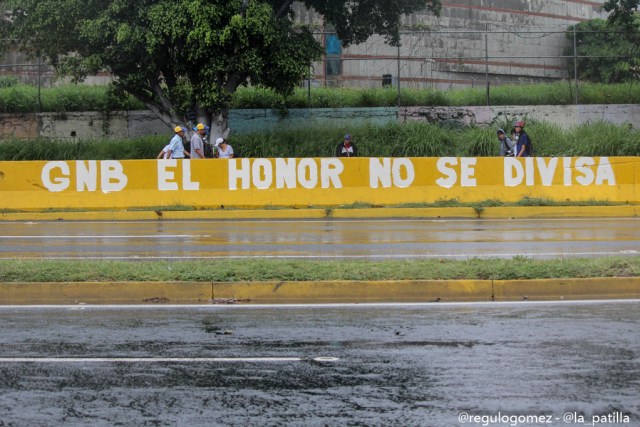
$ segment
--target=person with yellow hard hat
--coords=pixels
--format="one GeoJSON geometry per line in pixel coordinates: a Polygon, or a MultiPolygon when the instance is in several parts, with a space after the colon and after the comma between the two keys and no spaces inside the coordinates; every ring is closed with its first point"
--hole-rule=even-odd
{"type": "Polygon", "coordinates": [[[174,128],[175,134],[171,140],[169,144],[169,148],[166,154],[168,159],[184,159],[186,152],[184,148],[183,141],[184,136],[185,132],[181,125],[174,128]]]}
{"type": "Polygon", "coordinates": [[[199,122],[196,127],[192,128],[195,132],[191,138],[190,143],[190,153],[192,159],[205,159],[204,146],[204,140],[203,138],[206,134],[207,130],[207,126],[199,122]]]}

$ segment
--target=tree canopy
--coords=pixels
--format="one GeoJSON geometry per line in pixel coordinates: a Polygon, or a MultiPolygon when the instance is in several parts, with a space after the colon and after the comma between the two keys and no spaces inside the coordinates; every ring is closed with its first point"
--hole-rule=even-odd
{"type": "MultiPolygon", "coordinates": [[[[289,93],[309,72],[311,63],[321,57],[323,47],[307,27],[296,24],[292,10],[293,0],[6,0],[12,18],[13,36],[21,42],[23,48],[38,52],[47,57],[56,69],[79,80],[99,71],[108,71],[113,75],[115,87],[138,98],[170,127],[183,122],[184,112],[194,111],[199,121],[212,124],[212,136],[226,136],[228,107],[232,95],[241,84],[262,85],[283,94],[289,93]]],[[[304,4],[323,15],[326,23],[331,24],[344,45],[361,42],[374,33],[383,34],[390,43],[398,43],[400,15],[425,8],[439,12],[440,0],[303,0],[304,4]]]]}
{"type": "MultiPolygon", "coordinates": [[[[640,73],[640,30],[638,24],[640,24],[640,17],[636,16],[634,26],[618,21],[609,22],[600,18],[582,22],[569,28],[566,35],[570,42],[570,50],[567,54],[574,56],[573,46],[574,28],[576,33],[577,60],[580,79],[600,83],[617,83],[637,80],[640,73]]],[[[573,73],[574,61],[572,57],[569,61],[570,76],[573,73]]]]}
{"type": "Polygon", "coordinates": [[[640,5],[640,0],[608,0],[603,5],[603,10],[610,12],[609,21],[621,23],[624,25],[633,25],[634,19],[634,14],[637,13],[640,5]]]}

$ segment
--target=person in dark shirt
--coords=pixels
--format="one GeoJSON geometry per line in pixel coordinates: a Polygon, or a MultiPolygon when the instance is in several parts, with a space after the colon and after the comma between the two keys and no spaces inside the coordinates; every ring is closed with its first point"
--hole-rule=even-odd
{"type": "Polygon", "coordinates": [[[336,157],[357,157],[357,148],[351,140],[351,134],[346,134],[343,142],[339,143],[336,148],[336,157]]]}
{"type": "Polygon", "coordinates": [[[531,143],[527,134],[524,129],[525,123],[524,121],[519,121],[514,125],[517,134],[516,157],[530,157],[532,150],[531,143]]]}

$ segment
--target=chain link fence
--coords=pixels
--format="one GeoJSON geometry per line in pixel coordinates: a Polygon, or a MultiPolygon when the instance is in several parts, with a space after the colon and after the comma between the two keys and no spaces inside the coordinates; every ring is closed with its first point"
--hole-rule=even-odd
{"type": "Polygon", "coordinates": [[[577,47],[581,39],[589,35],[591,44],[606,46],[614,32],[527,31],[496,30],[492,31],[440,30],[436,31],[406,31],[402,33],[400,46],[396,47],[385,44],[382,38],[374,36],[365,43],[344,49],[338,54],[330,51],[332,33],[316,33],[316,37],[328,48],[321,62],[314,64],[311,85],[323,87],[349,87],[372,88],[387,86],[403,88],[442,90],[466,88],[485,88],[488,103],[491,87],[508,84],[513,85],[547,83],[562,81],[572,81],[577,90],[582,70],[590,58],[605,61],[625,60],[631,62],[638,61],[637,52],[614,52],[603,55],[582,55],[577,47]]]}
{"type": "MultiPolygon", "coordinates": [[[[519,31],[487,28],[487,30],[418,30],[402,32],[400,46],[389,46],[381,36],[373,36],[365,43],[343,48],[335,34],[327,31],[315,33],[315,37],[323,45],[325,53],[322,60],[313,64],[309,73],[311,77],[302,83],[306,87],[367,88],[392,87],[399,91],[404,88],[431,90],[443,90],[467,88],[486,89],[486,100],[488,105],[492,88],[502,85],[536,84],[565,81],[575,87],[575,103],[579,103],[579,83],[588,66],[585,61],[597,59],[601,62],[622,61],[638,64],[637,50],[626,51],[602,49],[605,53],[589,56],[580,54],[579,46],[585,36],[590,35],[589,44],[606,46],[617,33],[604,31],[591,33],[554,30],[542,31],[519,31]]],[[[23,83],[39,88],[49,87],[57,81],[55,71],[39,58],[28,60],[21,54],[14,53],[6,57],[0,68],[0,87],[3,77],[13,76],[23,83]]],[[[109,82],[110,76],[90,76],[86,83],[97,84],[109,82]]],[[[640,74],[640,67],[632,65],[628,73],[640,74]]]]}

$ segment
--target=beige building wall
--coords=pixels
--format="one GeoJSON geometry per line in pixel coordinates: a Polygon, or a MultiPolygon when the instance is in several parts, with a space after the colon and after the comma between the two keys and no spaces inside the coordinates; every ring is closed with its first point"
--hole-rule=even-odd
{"type": "MultiPolygon", "coordinates": [[[[484,85],[487,79],[493,84],[516,83],[534,83],[571,78],[567,65],[566,51],[572,44],[565,34],[569,26],[595,18],[607,18],[601,7],[604,1],[562,0],[443,0],[442,14],[438,18],[426,10],[402,17],[402,39],[400,49],[386,44],[383,37],[373,36],[365,43],[346,48],[342,55],[342,74],[338,76],[326,75],[324,63],[314,64],[315,85],[354,87],[381,87],[384,75],[391,75],[394,85],[399,73],[402,86],[422,88],[432,87],[442,89],[452,87],[484,85]]],[[[320,16],[298,4],[296,11],[301,22],[321,25],[322,21],[320,16]]],[[[319,39],[323,40],[326,34],[319,30],[319,39]]]]}
{"type": "MultiPolygon", "coordinates": [[[[401,49],[387,45],[381,36],[372,36],[367,42],[344,49],[340,58],[342,71],[339,75],[328,75],[324,60],[312,65],[312,85],[319,86],[360,87],[381,87],[385,75],[395,85],[399,74],[402,87],[429,88],[447,88],[479,85],[484,86],[488,79],[492,84],[515,83],[532,83],[557,80],[570,77],[564,50],[570,45],[564,34],[568,26],[590,19],[607,17],[600,9],[605,0],[444,0],[442,14],[438,18],[426,10],[402,17],[403,31],[401,49]]],[[[0,60],[0,75],[15,75],[26,83],[48,86],[61,82],[50,68],[43,64],[39,69],[37,60],[18,53],[10,53],[0,60]]],[[[319,40],[324,43],[327,33],[321,15],[304,7],[303,3],[294,3],[293,8],[298,22],[312,26],[319,40]]],[[[89,76],[87,84],[100,84],[109,82],[109,75],[89,76]]]]}

